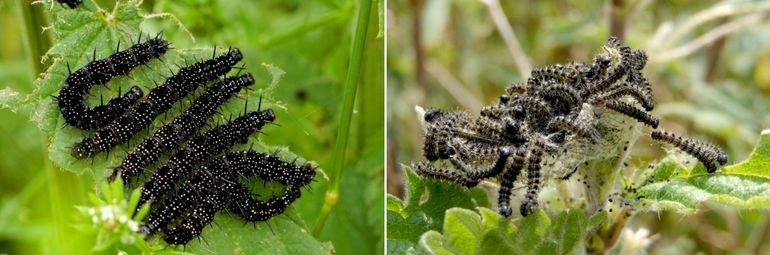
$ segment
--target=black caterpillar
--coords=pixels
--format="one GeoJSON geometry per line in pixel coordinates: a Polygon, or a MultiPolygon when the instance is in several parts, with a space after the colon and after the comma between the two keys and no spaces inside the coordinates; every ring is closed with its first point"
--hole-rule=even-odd
{"type": "Polygon", "coordinates": [[[315,168],[312,164],[308,163],[297,165],[293,162],[287,162],[274,155],[252,151],[229,153],[223,156],[223,160],[229,168],[234,169],[243,176],[254,176],[267,181],[274,181],[285,185],[306,186],[312,181],[315,175],[315,168]]]}
{"type": "MultiPolygon", "coordinates": [[[[235,207],[242,208],[237,210],[230,210],[240,215],[246,211],[253,211],[252,216],[256,214],[263,215],[260,219],[265,220],[280,213],[295,199],[300,195],[297,187],[307,186],[315,175],[315,169],[309,162],[300,166],[284,161],[273,155],[251,151],[229,153],[209,163],[203,167],[190,179],[183,184],[179,190],[149,215],[141,231],[146,234],[152,234],[164,230],[164,239],[171,244],[184,244],[194,237],[198,236],[206,225],[213,220],[214,214],[219,211],[225,209],[230,203],[236,203],[235,207]],[[286,193],[276,198],[263,202],[253,199],[245,185],[240,182],[243,178],[258,177],[265,181],[275,181],[288,186],[286,193]],[[169,227],[169,223],[180,217],[184,218],[176,227],[169,227]],[[246,210],[248,204],[253,207],[246,210]]],[[[254,220],[253,217],[243,219],[254,220]]]]}
{"type": "Polygon", "coordinates": [[[276,117],[271,109],[258,111],[250,112],[238,118],[227,124],[216,127],[199,136],[195,137],[180,150],[169,159],[165,164],[155,171],[150,180],[144,184],[140,201],[140,205],[148,201],[160,202],[166,194],[174,188],[179,180],[190,176],[193,172],[193,168],[213,157],[229,149],[236,144],[245,143],[250,135],[262,129],[263,126],[274,121],[276,117]]]}
{"type": "Polygon", "coordinates": [[[73,9],[77,7],[81,4],[82,4],[82,0],[55,0],[58,2],[63,5],[65,5],[70,8],[73,9]]]}
{"type": "Polygon", "coordinates": [[[254,78],[251,74],[227,78],[206,90],[206,92],[194,101],[184,112],[169,123],[160,128],[149,137],[143,141],[125,157],[121,165],[115,168],[107,181],[112,181],[119,174],[125,183],[129,183],[132,178],[142,173],[146,167],[155,162],[159,159],[161,154],[166,152],[172,149],[180,143],[196,133],[214,114],[217,108],[233,96],[238,93],[241,89],[246,88],[254,83],[254,78]]]}
{"type": "Polygon", "coordinates": [[[174,103],[183,98],[202,84],[225,74],[231,70],[236,63],[242,60],[242,53],[237,49],[231,49],[225,55],[201,62],[182,68],[174,75],[168,78],[162,85],[152,89],[145,99],[133,106],[124,114],[105,127],[97,131],[93,136],[89,137],[74,145],[72,149],[72,155],[77,158],[90,157],[100,152],[105,152],[127,141],[137,133],[150,125],[156,117],[170,109],[174,103]]]}
{"type": "Polygon", "coordinates": [[[645,124],[653,128],[657,128],[659,123],[658,119],[647,112],[643,111],[635,106],[627,103],[616,100],[612,100],[605,103],[605,107],[617,111],[635,119],[640,122],[645,124]]]}
{"type": "Polygon", "coordinates": [[[143,92],[136,86],[132,87],[129,92],[110,101],[106,104],[90,109],[86,104],[85,97],[94,85],[104,84],[117,76],[126,75],[133,69],[163,55],[169,49],[169,42],[157,37],[141,43],[136,44],[123,51],[119,51],[104,59],[93,60],[85,66],[69,74],[62,87],[57,100],[63,116],[67,124],[84,130],[94,130],[105,126],[126,112],[130,106],[136,102],[143,96],[143,92]]]}
{"type": "Polygon", "coordinates": [[[703,163],[709,173],[712,173],[716,171],[716,163],[723,165],[727,162],[728,159],[726,154],[719,148],[711,144],[695,141],[688,138],[682,137],[675,134],[660,130],[656,130],[651,133],[651,137],[656,140],[662,141],[670,144],[696,157],[699,161],[703,163]]]}
{"type": "Polygon", "coordinates": [[[301,196],[301,194],[299,186],[292,185],[288,187],[283,195],[271,198],[266,201],[262,201],[254,198],[250,191],[243,185],[234,187],[237,188],[230,195],[232,199],[228,207],[230,211],[247,221],[265,221],[276,215],[283,213],[288,206],[301,196]]]}
{"type": "MultiPolygon", "coordinates": [[[[511,191],[516,180],[522,172],[526,173],[527,189],[519,211],[524,216],[530,214],[538,205],[538,195],[544,183],[542,168],[553,164],[550,160],[566,158],[574,162],[565,163],[569,169],[563,179],[568,178],[577,168],[578,161],[587,162],[587,155],[601,155],[609,152],[598,149],[617,145],[615,139],[623,130],[602,121],[618,122],[611,115],[604,116],[608,110],[624,115],[656,129],[660,121],[649,113],[654,107],[650,84],[641,72],[648,59],[643,51],[632,49],[612,36],[605,45],[605,52],[596,56],[591,64],[574,62],[564,65],[559,64],[535,69],[526,83],[510,85],[497,103],[483,108],[478,117],[462,111],[429,110],[423,115],[427,127],[423,148],[427,162],[417,162],[412,165],[417,173],[425,177],[454,182],[466,187],[476,186],[482,179],[500,178],[498,205],[500,215],[508,216],[513,213],[509,204],[511,191]],[[576,153],[583,158],[573,159],[566,153],[576,153]],[[574,149],[581,152],[567,151],[566,147],[578,144],[574,149]],[[584,151],[593,148],[600,151],[584,151]]],[[[653,131],[651,135],[653,139],[665,141],[691,154],[704,164],[710,173],[716,171],[716,163],[724,165],[727,161],[727,155],[719,148],[713,145],[697,143],[662,131],[653,131]]]]}
{"type": "Polygon", "coordinates": [[[237,185],[234,191],[227,192],[228,198],[216,195],[212,195],[206,196],[178,226],[164,231],[164,240],[170,244],[184,244],[202,233],[203,228],[213,220],[216,213],[227,205],[230,211],[240,216],[245,220],[250,221],[265,221],[275,216],[284,212],[288,207],[292,203],[301,196],[300,188],[296,186],[289,186],[283,194],[265,201],[255,199],[245,186],[241,185],[237,185]],[[224,201],[228,199],[231,201],[224,201]]]}
{"type": "MultiPolygon", "coordinates": [[[[309,185],[315,175],[315,167],[309,163],[300,165],[282,160],[274,155],[250,151],[235,153],[226,153],[233,145],[246,142],[251,134],[260,131],[263,126],[276,120],[273,110],[260,110],[249,113],[194,137],[153,174],[150,180],[143,185],[139,204],[152,203],[151,215],[139,230],[148,235],[163,231],[165,240],[170,244],[184,244],[200,234],[204,227],[210,223],[217,212],[226,209],[250,221],[266,220],[282,212],[300,196],[300,188],[309,185]],[[256,199],[243,182],[245,178],[257,177],[265,181],[282,183],[286,188],[285,193],[265,201],[256,199]],[[221,153],[226,154],[210,162],[221,153]],[[195,168],[202,165],[196,173],[195,168]]],[[[185,97],[199,86],[228,72],[243,58],[239,49],[231,49],[224,55],[183,68],[151,91],[144,100],[139,101],[143,93],[138,87],[134,87],[127,93],[91,110],[85,106],[84,97],[93,85],[105,83],[117,75],[126,75],[134,68],[160,56],[168,50],[168,43],[157,37],[101,60],[94,60],[68,77],[57,100],[68,123],[82,129],[98,129],[94,136],[87,138],[73,146],[72,153],[75,158],[89,157],[101,152],[105,152],[126,141],[152,123],[154,118],[170,109],[174,103],[185,97]]],[[[119,176],[125,184],[143,172],[144,168],[157,161],[163,153],[167,152],[197,133],[216,112],[217,108],[241,90],[253,84],[255,79],[249,73],[224,79],[209,88],[179,116],[156,131],[135,148],[113,172],[107,180],[112,181],[119,176]]]]}
{"type": "MultiPolygon", "coordinates": [[[[148,235],[156,233],[157,231],[165,229],[172,220],[176,219],[192,209],[208,196],[212,195],[211,199],[220,198],[215,195],[215,190],[219,187],[225,190],[230,190],[236,181],[230,169],[218,167],[211,167],[223,163],[227,163],[220,160],[207,165],[203,167],[191,178],[183,183],[180,187],[174,194],[154,208],[141,227],[141,232],[148,235]]],[[[223,201],[225,199],[218,199],[223,201]]]]}

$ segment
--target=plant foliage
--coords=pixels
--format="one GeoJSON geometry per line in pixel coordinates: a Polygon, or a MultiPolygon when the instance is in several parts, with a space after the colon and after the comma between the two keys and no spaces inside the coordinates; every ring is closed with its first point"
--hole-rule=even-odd
{"type": "MultiPolygon", "coordinates": [[[[708,174],[702,164],[683,163],[697,161],[674,151],[652,167],[641,170],[637,177],[622,176],[623,183],[630,183],[621,192],[622,200],[629,203],[626,210],[593,211],[577,208],[556,209],[548,207],[522,219],[511,221],[486,208],[489,204],[487,197],[480,188],[466,189],[447,183],[421,178],[410,168],[405,166],[407,193],[404,201],[389,195],[387,205],[388,233],[388,251],[397,254],[410,254],[427,252],[433,254],[569,254],[594,248],[605,250],[612,247],[603,247],[597,236],[610,234],[619,223],[631,216],[622,214],[649,211],[673,211],[679,213],[695,213],[701,204],[708,202],[718,203],[744,210],[770,210],[770,177],[768,173],[770,162],[770,130],[764,130],[753,152],[746,160],[726,167],[716,174],[708,174]]],[[[618,208],[608,203],[607,208],[618,208]]]]}
{"type": "MultiPolygon", "coordinates": [[[[216,44],[218,56],[226,51],[228,46],[239,47],[245,54],[246,70],[253,73],[256,79],[255,90],[246,92],[222,107],[212,123],[223,122],[231,114],[242,113],[245,101],[254,110],[259,99],[263,100],[262,107],[271,107],[277,112],[279,127],[271,127],[267,135],[251,140],[257,150],[276,151],[273,145],[281,144],[281,157],[293,159],[295,154],[306,155],[323,167],[329,165],[332,153],[329,148],[334,132],[339,99],[350,48],[351,29],[349,25],[356,13],[356,1],[326,1],[322,3],[292,3],[280,1],[234,4],[230,1],[154,1],[146,3],[140,0],[118,1],[109,7],[101,6],[102,1],[85,1],[76,9],[62,8],[50,0],[35,6],[42,6],[51,24],[43,29],[52,35],[52,47],[45,52],[41,61],[46,68],[34,83],[33,93],[23,94],[8,88],[0,90],[0,107],[25,114],[42,130],[46,141],[48,159],[53,163],[54,171],[65,170],[67,178],[44,180],[60,190],[80,190],[99,186],[111,168],[117,165],[128,150],[148,133],[142,132],[127,145],[121,145],[108,154],[99,155],[92,160],[76,160],[70,156],[70,147],[89,133],[65,125],[53,98],[68,74],[68,66],[73,70],[83,66],[94,58],[102,58],[139,40],[140,33],[143,40],[162,31],[161,35],[171,42],[174,49],[165,54],[162,61],[153,61],[132,71],[129,77],[117,77],[104,86],[96,86],[88,100],[89,105],[97,105],[102,95],[105,101],[117,96],[119,87],[124,91],[131,86],[138,85],[146,92],[180,66],[211,57],[216,44]],[[75,175],[73,183],[57,183],[70,178],[70,173],[92,177],[91,181],[75,175]],[[306,47],[308,41],[314,41],[314,47],[306,47]],[[148,7],[157,13],[146,13],[148,7]]],[[[382,105],[382,43],[380,23],[383,17],[380,13],[371,17],[372,36],[367,38],[361,71],[361,83],[369,86],[360,90],[359,96],[368,99],[354,109],[364,117],[354,116],[354,127],[350,133],[354,154],[346,165],[352,165],[341,179],[340,213],[333,215],[320,236],[312,236],[306,222],[314,222],[329,178],[321,170],[312,192],[303,192],[303,198],[285,213],[266,222],[247,226],[240,219],[224,214],[218,215],[213,225],[206,228],[202,238],[178,249],[200,253],[266,252],[271,254],[282,253],[321,254],[334,252],[382,251],[382,214],[371,214],[370,208],[382,208],[382,105]]],[[[75,240],[67,237],[71,218],[53,215],[57,228],[43,228],[48,235],[31,239],[48,242],[51,235],[63,236],[59,241],[42,247],[79,251],[88,238],[75,240]]],[[[61,192],[52,191],[51,199],[64,206],[53,214],[65,214],[73,204],[85,204],[80,199],[62,200],[61,192]]],[[[169,121],[188,105],[191,99],[185,100],[163,117],[158,118],[150,131],[169,121]]],[[[150,239],[149,248],[161,242],[150,239]]],[[[383,9],[380,2],[374,9],[383,9]]],[[[164,251],[176,250],[164,246],[164,251]]]]}

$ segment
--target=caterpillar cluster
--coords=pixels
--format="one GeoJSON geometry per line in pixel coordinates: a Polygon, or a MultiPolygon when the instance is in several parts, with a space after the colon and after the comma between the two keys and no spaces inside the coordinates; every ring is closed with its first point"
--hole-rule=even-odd
{"type": "MultiPolygon", "coordinates": [[[[526,216],[538,206],[538,194],[544,183],[542,168],[557,165],[564,168],[564,179],[576,171],[578,164],[611,152],[605,148],[617,148],[617,140],[626,129],[619,128],[617,124],[628,118],[656,129],[660,121],[649,112],[654,108],[651,85],[641,72],[648,59],[643,51],[632,49],[612,36],[605,44],[603,52],[595,56],[592,63],[573,62],[566,64],[558,64],[534,69],[526,83],[509,85],[497,103],[482,108],[478,117],[463,111],[446,111],[438,109],[429,109],[423,116],[426,127],[423,149],[427,162],[417,162],[412,165],[417,173],[425,177],[454,182],[467,187],[474,187],[483,179],[500,178],[498,205],[500,215],[511,216],[510,197],[514,183],[522,175],[526,176],[527,189],[519,210],[521,215],[526,216]],[[555,163],[554,159],[571,161],[555,163]],[[582,156],[577,160],[573,154],[582,156]]],[[[653,139],[668,142],[699,159],[710,173],[716,171],[716,163],[724,165],[727,161],[727,155],[717,146],[693,141],[668,133],[655,130],[650,134],[653,139]]]]}
{"type": "Polygon", "coordinates": [[[277,156],[259,152],[249,151],[227,153],[205,165],[182,185],[172,196],[164,201],[162,206],[151,212],[141,229],[143,233],[150,235],[163,230],[165,241],[171,244],[182,244],[199,235],[205,225],[212,221],[215,214],[219,211],[226,209],[248,221],[264,221],[282,212],[295,200],[300,196],[300,188],[308,185],[313,179],[315,175],[315,167],[311,164],[296,165],[282,160],[277,156]],[[257,177],[266,182],[276,182],[285,185],[284,193],[264,201],[251,194],[243,179],[257,177]],[[184,219],[174,227],[170,224],[180,218],[184,219]]]}
{"type": "Polygon", "coordinates": [[[181,114],[169,123],[155,131],[151,136],[140,143],[137,147],[130,151],[120,166],[116,167],[109,179],[111,182],[119,174],[126,184],[133,178],[141,174],[146,167],[158,160],[160,155],[172,149],[182,141],[187,139],[194,134],[208,122],[206,121],[213,116],[217,108],[241,90],[253,84],[254,80],[251,74],[227,78],[217,83],[209,89],[204,92],[204,94],[197,99],[181,114]]]}
{"type": "Polygon", "coordinates": [[[169,42],[157,37],[141,43],[136,44],[123,51],[119,51],[104,59],[93,60],[83,67],[74,72],[70,72],[63,85],[57,100],[63,116],[67,124],[81,129],[92,130],[102,128],[122,115],[143,96],[143,91],[136,86],[132,87],[126,94],[111,100],[106,104],[89,109],[84,99],[94,85],[102,85],[117,76],[127,75],[133,69],[165,54],[169,47],[169,42]]]}
{"type": "Polygon", "coordinates": [[[142,195],[140,201],[140,205],[150,200],[155,201],[162,201],[165,195],[175,187],[178,180],[188,176],[193,173],[194,167],[198,166],[212,157],[220,154],[228,150],[234,145],[240,143],[245,143],[251,134],[262,129],[265,125],[274,121],[275,117],[273,110],[269,110],[251,112],[240,117],[224,125],[218,126],[206,132],[191,139],[184,147],[179,150],[162,166],[155,171],[150,180],[146,182],[142,188],[142,195]]]}
{"type": "Polygon", "coordinates": [[[185,97],[196,88],[229,72],[243,57],[239,49],[230,49],[226,54],[182,68],[175,74],[170,77],[162,84],[152,89],[144,99],[129,108],[126,112],[106,126],[96,131],[94,135],[75,144],[72,149],[72,155],[77,158],[90,157],[98,153],[109,151],[116,146],[127,141],[140,131],[148,127],[156,117],[171,109],[174,103],[185,97]]]}
{"type": "Polygon", "coordinates": [[[120,178],[125,184],[136,180],[164,154],[176,150],[171,157],[152,173],[149,179],[143,184],[139,204],[150,203],[151,214],[140,230],[149,236],[162,230],[164,240],[171,244],[184,244],[200,234],[204,227],[210,223],[217,212],[226,210],[248,221],[264,221],[281,213],[301,195],[300,188],[307,186],[315,176],[315,168],[310,162],[300,165],[285,161],[274,155],[250,151],[234,153],[229,152],[234,145],[246,143],[251,135],[262,130],[264,126],[274,122],[276,117],[272,109],[262,109],[261,100],[258,111],[245,112],[238,117],[201,133],[220,106],[255,82],[251,74],[247,73],[219,79],[232,70],[243,57],[239,49],[231,48],[223,55],[202,61],[181,68],[143,97],[143,91],[135,86],[128,93],[112,100],[107,104],[90,109],[85,105],[85,98],[92,86],[106,84],[115,76],[128,75],[135,68],[161,57],[169,48],[169,43],[158,36],[115,53],[104,59],[94,60],[69,75],[63,84],[57,100],[66,123],[74,127],[95,132],[73,146],[71,153],[74,158],[83,159],[107,152],[131,139],[139,132],[148,128],[158,116],[167,112],[176,103],[201,86],[217,79],[178,116],[155,131],[129,152],[120,165],[112,169],[108,182],[120,178]],[[245,185],[251,177],[285,185],[285,194],[261,201],[245,185]]]}

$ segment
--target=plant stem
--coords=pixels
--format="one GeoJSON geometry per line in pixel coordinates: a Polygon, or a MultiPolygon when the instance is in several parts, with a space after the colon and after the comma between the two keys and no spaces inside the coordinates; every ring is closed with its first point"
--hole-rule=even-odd
{"type": "MultiPolygon", "coordinates": [[[[85,191],[79,177],[69,172],[61,171],[54,166],[50,160],[45,161],[45,171],[48,177],[48,185],[51,202],[51,209],[54,225],[54,241],[50,248],[61,254],[73,254],[88,250],[88,243],[78,239],[83,239],[83,236],[75,237],[70,235],[73,231],[71,225],[72,221],[71,217],[75,212],[74,204],[82,203],[85,196],[85,191]]],[[[47,16],[44,12],[45,5],[33,5],[26,1],[17,1],[17,6],[22,16],[24,27],[23,27],[26,49],[32,68],[32,76],[36,77],[45,71],[48,67],[42,63],[43,56],[53,45],[53,39],[49,32],[44,32],[42,28],[48,26],[47,16]]],[[[47,142],[51,140],[46,136],[42,138],[47,142]]],[[[47,153],[44,158],[48,157],[47,153]]]]}
{"type": "Polygon", "coordinates": [[[43,72],[46,68],[40,60],[41,60],[45,52],[52,47],[53,41],[49,33],[44,32],[41,28],[48,24],[46,16],[43,12],[43,5],[34,5],[30,4],[26,1],[17,1],[17,7],[22,16],[24,26],[23,30],[25,34],[24,38],[27,52],[34,72],[33,77],[38,75],[43,72]]]}
{"type": "Polygon", "coordinates": [[[482,0],[483,3],[487,5],[489,13],[495,24],[498,31],[503,39],[508,50],[521,76],[525,77],[530,74],[532,68],[527,55],[526,54],[519,43],[515,32],[502,9],[499,0],[482,0]]]}
{"type": "Polygon", "coordinates": [[[369,18],[372,11],[372,0],[361,0],[357,20],[355,33],[344,86],[342,106],[340,114],[340,120],[335,145],[335,156],[331,173],[332,178],[330,186],[325,195],[324,204],[321,210],[320,215],[313,229],[313,236],[319,237],[328,218],[332,210],[337,204],[339,200],[339,186],[346,154],[352,116],[354,109],[356,95],[361,65],[366,42],[369,18]]]}

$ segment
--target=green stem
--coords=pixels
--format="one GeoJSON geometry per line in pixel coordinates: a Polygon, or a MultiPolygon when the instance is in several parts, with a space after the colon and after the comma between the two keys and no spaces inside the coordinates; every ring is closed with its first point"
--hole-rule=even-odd
{"type": "MultiPolygon", "coordinates": [[[[76,237],[70,236],[73,231],[71,226],[72,222],[71,216],[75,213],[74,205],[84,202],[85,192],[80,178],[69,172],[61,171],[54,166],[50,160],[46,160],[45,171],[48,177],[51,202],[51,211],[54,223],[54,241],[50,248],[61,254],[73,254],[88,250],[84,242],[76,237]]],[[[47,70],[47,66],[42,63],[43,56],[53,45],[53,39],[49,32],[44,32],[42,28],[48,26],[47,16],[45,12],[46,5],[41,4],[33,5],[26,1],[17,1],[17,7],[22,15],[25,45],[32,69],[32,76],[36,77],[47,70]]],[[[50,141],[48,137],[42,137],[46,142],[50,141]]],[[[48,157],[47,153],[44,158],[48,157]]]]}
{"type": "Polygon", "coordinates": [[[48,24],[46,16],[43,12],[44,7],[40,4],[34,5],[30,4],[26,1],[17,1],[17,7],[22,15],[24,27],[26,49],[34,72],[33,76],[36,76],[43,72],[46,68],[40,60],[41,60],[46,51],[52,47],[53,41],[49,33],[43,32],[42,28],[48,24]]]}
{"type": "Polygon", "coordinates": [[[353,110],[354,110],[355,100],[360,72],[360,67],[363,60],[363,53],[365,49],[369,19],[372,8],[372,0],[361,0],[360,3],[352,49],[345,81],[343,98],[339,125],[335,145],[335,156],[331,173],[332,178],[330,186],[325,195],[324,204],[321,210],[320,215],[313,229],[313,236],[319,237],[332,210],[338,204],[339,198],[339,185],[345,160],[353,110]]]}

